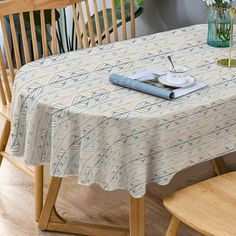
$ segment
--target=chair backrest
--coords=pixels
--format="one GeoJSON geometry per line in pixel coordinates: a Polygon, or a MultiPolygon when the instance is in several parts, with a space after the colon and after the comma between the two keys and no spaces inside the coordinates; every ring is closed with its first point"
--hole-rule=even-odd
{"type": "Polygon", "coordinates": [[[4,61],[3,54],[0,46],[0,65],[2,72],[0,75],[0,95],[1,103],[4,105],[11,101],[11,85],[14,80],[15,74],[14,67],[18,69],[25,63],[38,59],[43,56],[47,56],[51,54],[56,54],[61,52],[63,40],[68,44],[76,44],[76,48],[85,48],[103,44],[119,40],[118,26],[122,26],[122,37],[125,41],[128,37],[127,20],[131,22],[131,37],[135,37],[135,5],[134,0],[127,1],[123,0],[31,0],[6,0],[0,2],[0,20],[7,62],[7,69],[4,61]],[[66,15],[64,19],[65,36],[67,36],[67,27],[69,19],[67,17],[71,15],[71,21],[73,34],[71,37],[71,42],[62,38],[60,26],[61,24],[58,19],[59,13],[66,15]],[[69,10],[72,14],[64,13],[69,10]],[[9,84],[8,75],[10,76],[10,83],[9,84]],[[110,8],[106,9],[109,4],[110,8]],[[39,41],[41,46],[39,48],[39,41]]]}

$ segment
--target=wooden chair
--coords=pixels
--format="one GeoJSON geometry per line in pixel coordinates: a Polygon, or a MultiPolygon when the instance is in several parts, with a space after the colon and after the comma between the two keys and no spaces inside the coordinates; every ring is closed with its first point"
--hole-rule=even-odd
{"type": "Polygon", "coordinates": [[[165,199],[164,202],[165,207],[171,212],[173,216],[167,232],[165,236],[173,236],[177,235],[177,232],[181,223],[182,222],[204,235],[211,236],[236,236],[236,172],[230,173],[213,178],[186,188],[175,193],[171,196],[165,199]]]}
{"type": "MultiPolygon", "coordinates": [[[[2,51],[0,47],[0,99],[1,104],[0,109],[0,114],[4,120],[3,130],[0,136],[0,165],[3,158],[7,159],[13,164],[18,167],[30,176],[34,178],[35,182],[35,220],[38,221],[42,210],[43,202],[43,166],[36,167],[35,172],[16,161],[16,159],[12,159],[6,149],[10,133],[11,111],[11,101],[12,97],[11,90],[14,80],[16,71],[24,64],[41,57],[59,53],[58,29],[58,25],[56,21],[56,9],[63,9],[70,7],[76,35],[76,39],[78,44],[78,48],[85,48],[119,40],[119,36],[117,22],[118,23],[115,5],[115,0],[93,0],[91,6],[88,0],[20,0],[7,0],[0,3],[0,19],[7,61],[7,66],[5,65],[2,51]],[[51,43],[48,40],[46,31],[48,27],[45,22],[45,15],[46,11],[50,10],[51,18],[51,43]],[[40,39],[42,47],[42,53],[40,53],[38,29],[36,32],[35,21],[35,14],[36,10],[40,17],[40,39]],[[27,13],[30,21],[29,24],[32,42],[30,44],[27,35],[26,23],[25,15],[27,13]],[[112,26],[108,19],[107,8],[108,3],[111,4],[112,20],[112,26]],[[19,16],[20,28],[20,35],[17,35],[15,17],[19,16]],[[102,25],[99,13],[98,2],[102,5],[103,23],[102,25]],[[6,17],[8,17],[10,28],[10,36],[6,27],[6,17]],[[93,6],[95,22],[94,27],[91,15],[91,8],[93,6]],[[23,48],[23,57],[19,43],[19,36],[21,40],[23,48]],[[114,28],[111,35],[111,26],[114,28]],[[9,44],[12,40],[13,47],[9,44]],[[104,27],[105,32],[101,32],[104,27]]],[[[119,23],[122,27],[122,39],[128,39],[127,19],[124,0],[120,0],[120,8],[121,18],[119,23]]],[[[131,37],[135,37],[135,9],[134,0],[130,0],[130,13],[131,37]]]]}

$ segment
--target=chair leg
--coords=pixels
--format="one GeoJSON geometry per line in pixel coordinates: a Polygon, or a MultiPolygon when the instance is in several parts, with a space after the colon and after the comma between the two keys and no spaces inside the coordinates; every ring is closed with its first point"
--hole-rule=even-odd
{"type": "Polygon", "coordinates": [[[35,203],[35,221],[38,222],[39,222],[40,217],[43,207],[43,184],[44,170],[43,166],[37,166],[35,169],[35,203]]]}
{"type": "Polygon", "coordinates": [[[3,159],[3,156],[1,154],[0,157],[0,167],[3,159]]]}
{"type": "Polygon", "coordinates": [[[216,175],[218,176],[223,174],[227,173],[225,163],[223,157],[219,157],[211,161],[216,175]]]}
{"type": "Polygon", "coordinates": [[[41,215],[39,224],[38,226],[40,230],[46,230],[48,223],[49,223],[52,212],[55,208],[55,205],[60,188],[62,180],[62,178],[56,177],[52,177],[49,187],[47,196],[45,202],[43,210],[41,215]]]}
{"type": "Polygon", "coordinates": [[[169,226],[165,236],[176,236],[181,223],[181,221],[174,216],[172,218],[169,226]]]}
{"type": "MultiPolygon", "coordinates": [[[[7,119],[4,124],[2,132],[0,136],[0,152],[3,151],[5,151],[9,137],[10,133],[10,123],[7,119]]],[[[3,157],[4,156],[0,155],[0,167],[2,162],[3,157]]]]}

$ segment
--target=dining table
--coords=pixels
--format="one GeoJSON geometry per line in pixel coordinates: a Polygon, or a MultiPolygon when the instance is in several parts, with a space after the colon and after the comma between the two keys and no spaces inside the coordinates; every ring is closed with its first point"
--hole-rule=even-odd
{"type": "Polygon", "coordinates": [[[12,155],[23,160],[26,165],[49,165],[52,179],[39,224],[39,229],[103,236],[145,236],[145,199],[146,187],[150,182],[166,186],[178,172],[195,165],[236,151],[236,69],[221,67],[216,64],[218,59],[227,57],[229,48],[216,48],[206,45],[207,25],[201,24],[149,35],[96,47],[75,51],[43,58],[25,65],[17,72],[13,90],[11,138],[10,146],[12,155]],[[68,176],[77,176],[79,185],[99,184],[106,192],[124,188],[130,195],[130,229],[112,228],[87,224],[70,225],[66,229],[67,222],[60,218],[55,209],[55,203],[62,179],[68,176]],[[128,77],[148,69],[158,69],[166,71],[171,67],[167,57],[172,56],[175,65],[189,67],[189,73],[199,81],[208,85],[204,88],[174,100],[168,100],[115,85],[109,81],[110,74],[114,73],[128,77]]]}

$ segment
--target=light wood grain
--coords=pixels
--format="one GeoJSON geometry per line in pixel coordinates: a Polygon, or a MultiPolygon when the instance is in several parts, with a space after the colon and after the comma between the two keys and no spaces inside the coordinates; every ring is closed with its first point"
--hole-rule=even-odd
{"type": "Polygon", "coordinates": [[[33,171],[29,168],[26,167],[23,163],[19,162],[13,158],[11,157],[9,153],[6,152],[8,151],[1,151],[0,153],[2,157],[9,161],[11,163],[20,170],[27,174],[29,176],[33,178],[34,178],[35,174],[34,171],[33,171]]]}
{"type": "Polygon", "coordinates": [[[134,0],[131,0],[130,2],[131,6],[130,7],[131,11],[130,9],[131,21],[131,36],[133,39],[136,35],[135,19],[135,4],[134,0]]]}
{"type": "Polygon", "coordinates": [[[113,27],[114,41],[118,41],[118,35],[117,20],[116,11],[115,4],[115,0],[111,0],[112,10],[112,19],[113,27]]]}
{"type": "Polygon", "coordinates": [[[8,140],[8,139],[10,132],[10,122],[8,120],[4,120],[2,126],[3,126],[2,128],[2,132],[0,134],[0,152],[3,157],[2,153],[3,154],[2,152],[5,152],[8,140]]]}
{"type": "Polygon", "coordinates": [[[44,10],[40,10],[40,16],[41,30],[42,42],[43,52],[43,56],[46,56],[44,57],[48,56],[47,42],[46,29],[45,18],[45,14],[44,10]]]}
{"type": "Polygon", "coordinates": [[[11,52],[9,44],[9,40],[8,39],[6,27],[4,17],[2,17],[0,16],[1,27],[4,41],[4,43],[6,54],[7,61],[9,69],[10,79],[11,77],[11,82],[13,83],[15,75],[14,71],[12,58],[11,56],[11,52]]]}
{"type": "Polygon", "coordinates": [[[18,42],[16,32],[15,25],[14,21],[13,16],[11,13],[9,16],[10,22],[10,26],[12,39],[14,51],[16,63],[17,68],[18,70],[21,66],[22,65],[20,55],[18,42]]]}
{"type": "Polygon", "coordinates": [[[168,228],[165,236],[176,236],[179,229],[181,223],[180,220],[178,220],[174,215],[171,220],[170,224],[168,228]]]}
{"type": "Polygon", "coordinates": [[[145,234],[145,197],[144,197],[137,199],[134,198],[130,196],[129,200],[130,210],[129,214],[130,228],[130,236],[144,236],[145,234]]]}
{"type": "Polygon", "coordinates": [[[98,44],[101,45],[102,45],[102,35],[100,23],[99,18],[98,11],[97,0],[93,0],[94,13],[95,17],[96,31],[98,40],[98,44]]]}
{"type": "Polygon", "coordinates": [[[83,48],[83,43],[81,35],[81,30],[78,23],[78,14],[76,10],[75,5],[73,5],[71,6],[72,10],[73,20],[75,25],[75,29],[77,37],[78,42],[78,46],[80,49],[83,48]]]}
{"type": "Polygon", "coordinates": [[[7,104],[7,102],[4,90],[2,79],[1,75],[0,77],[0,100],[1,102],[0,109],[1,111],[3,106],[4,108],[7,104]]]}
{"type": "Polygon", "coordinates": [[[34,60],[40,59],[39,58],[39,53],[37,40],[35,28],[35,24],[34,15],[33,11],[31,11],[29,12],[30,16],[30,21],[31,33],[33,48],[34,60]]]}
{"type": "Polygon", "coordinates": [[[35,169],[35,176],[34,174],[35,180],[35,193],[38,193],[35,196],[35,221],[38,222],[40,218],[43,207],[43,190],[44,172],[44,167],[42,166],[37,166],[35,169]]]}
{"type": "Polygon", "coordinates": [[[125,10],[126,11],[125,9],[124,0],[120,0],[121,12],[122,22],[122,26],[123,40],[126,40],[127,38],[127,33],[126,18],[126,14],[125,10]]]}
{"type": "Polygon", "coordinates": [[[53,54],[57,54],[58,53],[57,40],[56,22],[56,16],[55,9],[52,9],[51,12],[51,16],[52,28],[51,26],[52,32],[52,52],[53,54]]]}
{"type": "Polygon", "coordinates": [[[25,62],[28,63],[30,62],[30,56],[28,42],[27,38],[26,31],[25,23],[23,13],[19,13],[20,24],[21,28],[21,33],[23,45],[24,54],[25,58],[25,62]]]}
{"type": "Polygon", "coordinates": [[[78,10],[80,22],[82,30],[84,42],[86,48],[90,47],[89,46],[88,33],[87,35],[86,22],[84,16],[84,15],[81,3],[79,1],[78,6],[78,10]]]}
{"type": "MultiPolygon", "coordinates": [[[[6,16],[4,15],[14,14],[22,12],[34,11],[47,9],[60,8],[64,8],[69,5],[76,1],[70,0],[24,0],[18,1],[20,0],[8,0],[6,1],[0,2],[0,16],[6,16]]],[[[77,0],[77,2],[79,1],[81,0],[77,0]]]]}
{"type": "Polygon", "coordinates": [[[175,193],[164,200],[164,204],[171,213],[178,219],[204,235],[211,236],[218,236],[227,235],[232,236],[236,235],[236,187],[236,172],[226,174],[216,177],[186,188],[175,193]]]}
{"type": "Polygon", "coordinates": [[[112,235],[115,236],[127,236],[129,231],[130,230],[119,227],[107,226],[98,224],[78,223],[70,223],[63,219],[56,210],[55,205],[58,195],[62,180],[62,178],[52,177],[49,187],[48,192],[42,212],[40,219],[39,225],[39,229],[44,230],[63,232],[85,235],[108,236],[112,235]]]}
{"type": "Polygon", "coordinates": [[[53,210],[55,206],[56,201],[59,191],[62,182],[62,178],[53,177],[50,184],[48,192],[50,193],[47,195],[40,219],[39,225],[39,229],[44,230],[46,230],[53,210]]]}
{"type": "Polygon", "coordinates": [[[90,3],[89,5],[88,0],[85,0],[85,4],[86,10],[88,21],[88,25],[89,33],[92,45],[93,46],[97,45],[96,44],[95,41],[95,37],[93,29],[91,14],[90,7],[90,3]]]}
{"type": "MultiPolygon", "coordinates": [[[[7,73],[6,68],[3,57],[2,49],[0,47],[0,61],[1,75],[1,82],[3,89],[0,91],[2,100],[3,101],[2,105],[8,105],[11,101],[12,97],[10,85],[7,73]],[[5,101],[7,102],[4,102],[5,101]]],[[[1,114],[1,110],[0,112],[1,114]]]]}
{"type": "Polygon", "coordinates": [[[6,104],[4,105],[0,105],[0,115],[4,118],[9,121],[11,121],[11,104],[6,104]]]}
{"type": "Polygon", "coordinates": [[[110,38],[109,25],[108,20],[107,9],[106,0],[102,0],[102,4],[103,18],[105,30],[106,40],[107,43],[110,43],[111,42],[110,38]]]}

